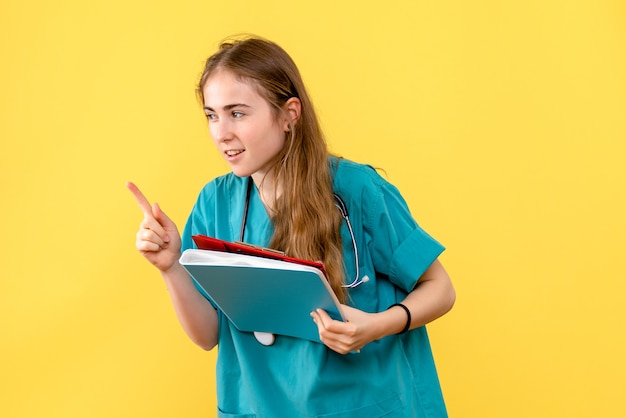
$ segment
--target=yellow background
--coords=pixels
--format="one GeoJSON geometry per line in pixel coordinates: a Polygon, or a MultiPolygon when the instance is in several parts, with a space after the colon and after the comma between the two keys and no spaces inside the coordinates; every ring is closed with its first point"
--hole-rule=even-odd
{"type": "Polygon", "coordinates": [[[0,2],[0,212],[1,262],[0,278],[0,417],[212,417],[215,411],[214,352],[205,353],[186,339],[176,320],[160,276],[134,250],[134,235],[142,215],[123,184],[132,179],[182,227],[201,185],[228,169],[212,146],[193,90],[203,61],[228,34],[248,31],[273,39],[288,50],[299,65],[313,97],[333,152],[383,168],[389,180],[401,189],[419,222],[449,248],[442,258],[455,283],[459,297],[453,312],[430,326],[432,343],[451,417],[626,417],[625,391],[626,199],[626,7],[622,1],[430,1],[366,2],[318,1],[306,5],[291,1],[18,1],[0,2]]]}

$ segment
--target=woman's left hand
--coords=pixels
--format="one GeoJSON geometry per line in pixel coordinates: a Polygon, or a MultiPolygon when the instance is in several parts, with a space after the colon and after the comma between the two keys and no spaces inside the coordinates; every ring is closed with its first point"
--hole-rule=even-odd
{"type": "Polygon", "coordinates": [[[332,350],[342,354],[357,352],[370,342],[380,339],[388,335],[396,334],[409,329],[420,327],[440,317],[450,310],[454,304],[456,295],[449,277],[439,261],[435,260],[421,277],[416,286],[402,302],[411,313],[408,317],[404,309],[392,305],[389,309],[376,313],[368,313],[346,305],[341,305],[345,322],[334,320],[322,309],[318,309],[310,314],[317,325],[321,341],[332,350]]]}
{"type": "Polygon", "coordinates": [[[311,315],[318,328],[321,341],[332,350],[342,354],[346,354],[352,352],[358,352],[367,344],[381,337],[378,321],[376,321],[376,314],[370,314],[346,305],[340,305],[346,321],[344,322],[332,319],[324,310],[318,309],[311,313],[311,315]]]}

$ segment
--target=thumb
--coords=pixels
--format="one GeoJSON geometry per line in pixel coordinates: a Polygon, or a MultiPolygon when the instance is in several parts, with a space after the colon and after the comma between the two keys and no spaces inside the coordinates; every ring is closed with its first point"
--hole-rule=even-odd
{"type": "MultiPolygon", "coordinates": [[[[155,218],[163,227],[163,228],[167,230],[176,229],[175,223],[163,212],[157,202],[152,205],[152,213],[155,218]]],[[[169,241],[169,237],[168,236],[166,240],[169,241]]]]}

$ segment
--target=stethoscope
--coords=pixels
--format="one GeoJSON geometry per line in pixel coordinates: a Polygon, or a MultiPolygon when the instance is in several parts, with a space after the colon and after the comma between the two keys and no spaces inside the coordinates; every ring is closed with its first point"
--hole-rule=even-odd
{"type": "MultiPolygon", "coordinates": [[[[339,210],[347,225],[355,256],[355,277],[351,283],[343,285],[342,287],[352,289],[357,287],[360,285],[369,281],[369,277],[367,275],[360,277],[358,249],[351,222],[350,221],[348,211],[345,203],[339,195],[334,193],[335,205],[339,210]]],[[[251,177],[248,177],[241,226],[240,228],[239,241],[244,243],[244,235],[247,222],[250,197],[253,185],[253,181],[251,177]]],[[[254,335],[259,342],[264,345],[270,345],[274,343],[274,335],[270,333],[259,332],[255,332],[254,335]]]]}

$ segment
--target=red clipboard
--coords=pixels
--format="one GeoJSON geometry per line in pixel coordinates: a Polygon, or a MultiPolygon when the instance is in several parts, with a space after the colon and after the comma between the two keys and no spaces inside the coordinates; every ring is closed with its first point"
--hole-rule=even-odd
{"type": "Polygon", "coordinates": [[[226,252],[268,258],[298,264],[314,267],[319,269],[326,275],[323,262],[307,260],[288,256],[284,253],[276,250],[241,242],[230,242],[203,235],[193,235],[192,238],[198,248],[202,250],[209,250],[226,252]]]}

